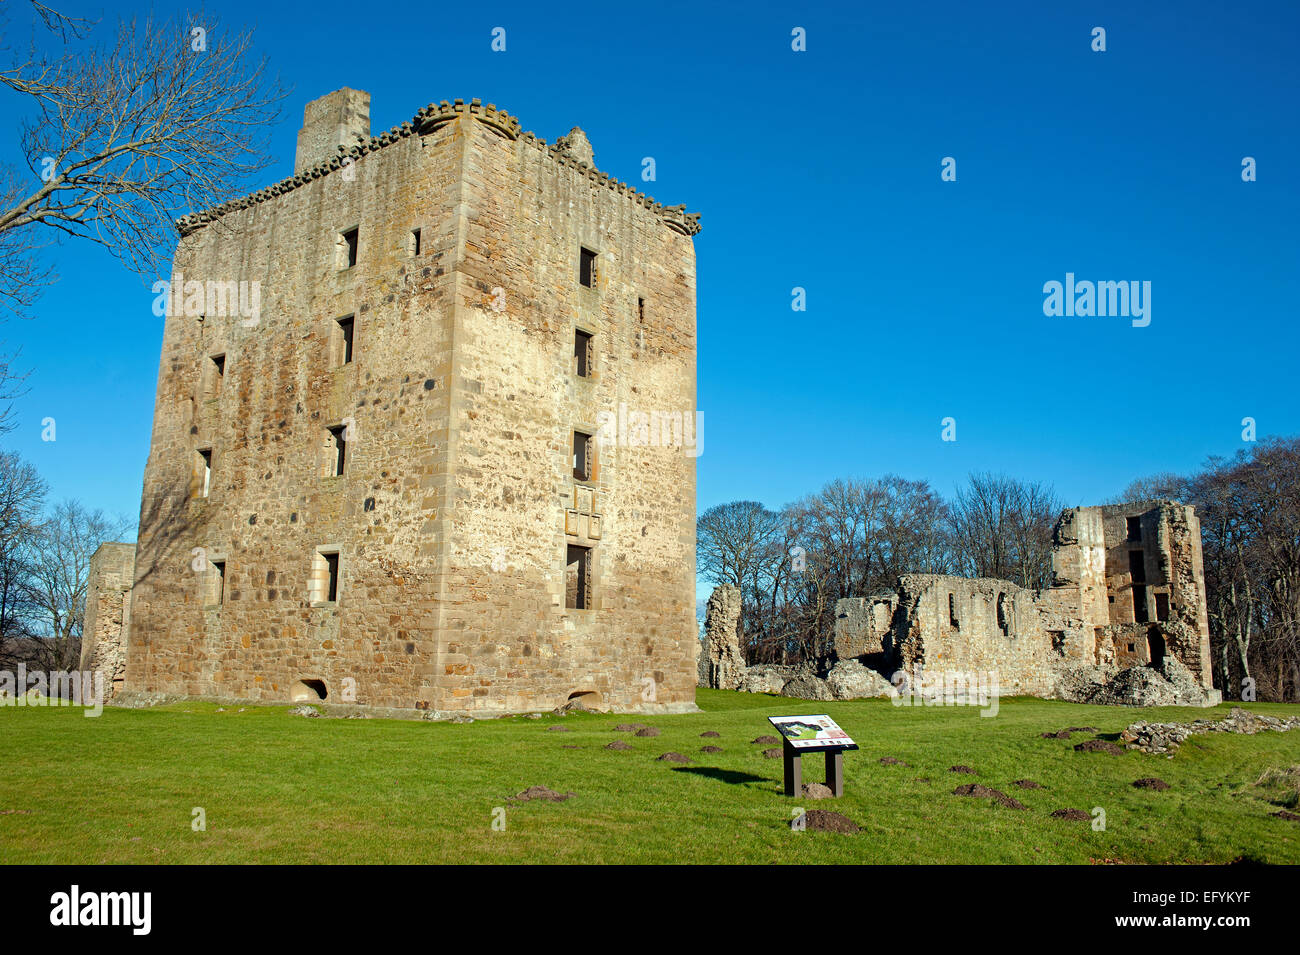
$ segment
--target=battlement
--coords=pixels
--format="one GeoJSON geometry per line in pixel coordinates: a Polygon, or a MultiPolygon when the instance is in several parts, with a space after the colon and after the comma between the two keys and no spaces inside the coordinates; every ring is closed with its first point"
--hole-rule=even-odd
{"type": "Polygon", "coordinates": [[[468,116],[509,142],[519,141],[545,152],[556,163],[579,170],[595,188],[606,188],[621,194],[659,217],[668,228],[687,237],[700,232],[700,213],[687,213],[684,204],[667,206],[606,173],[598,171],[591,162],[590,143],[577,127],[552,145],[530,132],[521,132],[520,120],[491,103],[483,104],[480,99],[441,101],[422,107],[410,121],[403,122],[378,135],[365,137],[359,130],[369,128],[369,94],[344,88],[307,105],[299,142],[294,175],[248,195],[176,220],[176,228],[183,237],[232,213],[263,203],[342,169],[369,154],[415,135],[425,135],[468,116]],[[321,143],[332,144],[335,154],[308,165],[309,157],[328,151],[321,143]],[[579,146],[575,132],[582,138],[579,146]]]}

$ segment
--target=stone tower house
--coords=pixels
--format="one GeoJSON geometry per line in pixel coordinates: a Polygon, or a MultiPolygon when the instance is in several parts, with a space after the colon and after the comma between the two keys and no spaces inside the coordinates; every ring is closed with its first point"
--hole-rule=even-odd
{"type": "Polygon", "coordinates": [[[695,457],[701,445],[696,390],[695,215],[664,206],[595,169],[591,145],[579,128],[549,147],[503,111],[476,101],[432,104],[386,134],[369,136],[369,94],[343,89],[307,105],[292,179],[182,221],[162,350],[151,446],[143,489],[125,674],[126,690],[273,701],[308,699],[447,712],[519,712],[581,701],[617,710],[692,709],[698,646],[694,616],[695,457]]]}

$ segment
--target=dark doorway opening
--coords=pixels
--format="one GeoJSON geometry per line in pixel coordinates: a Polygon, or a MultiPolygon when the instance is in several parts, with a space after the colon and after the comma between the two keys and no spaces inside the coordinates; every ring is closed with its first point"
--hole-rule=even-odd
{"type": "Polygon", "coordinates": [[[1148,640],[1151,668],[1162,669],[1166,652],[1166,644],[1164,638],[1156,628],[1152,628],[1148,633],[1148,640]]]}

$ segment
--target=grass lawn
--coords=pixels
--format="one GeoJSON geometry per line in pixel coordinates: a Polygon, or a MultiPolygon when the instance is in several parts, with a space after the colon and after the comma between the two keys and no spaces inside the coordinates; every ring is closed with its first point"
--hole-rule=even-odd
{"type": "MultiPolygon", "coordinates": [[[[536,720],[516,717],[465,724],[295,717],[284,707],[238,707],[192,702],[145,710],[111,709],[90,720],[78,709],[0,707],[0,861],[7,863],[395,863],[450,862],[945,863],[1227,862],[1241,857],[1275,863],[1300,863],[1300,823],[1271,817],[1287,788],[1256,784],[1266,772],[1300,765],[1300,732],[1192,736],[1174,757],[1073,751],[1091,732],[1065,740],[1040,738],[1042,732],[1089,724],[1110,735],[1138,718],[1188,720],[1229,711],[1097,707],[1025,698],[1003,700],[997,717],[984,719],[974,707],[896,707],[882,700],[824,704],[701,689],[698,714],[656,717],[582,714],[536,720]],[[828,801],[790,800],[780,794],[782,760],[765,758],[751,739],[771,732],[768,715],[829,712],[862,748],[845,756],[845,797],[828,801]],[[840,811],[863,828],[857,835],[790,831],[795,806],[840,811]],[[1023,812],[951,792],[968,781],[1002,790],[1029,807],[1023,812]],[[506,798],[536,784],[577,795],[566,802],[509,803],[506,798]],[[1053,809],[1105,809],[1105,831],[1094,831],[1091,822],[1053,819],[1053,809]],[[663,730],[657,739],[613,732],[619,722],[642,722],[663,730]],[[1135,789],[1132,781],[1153,775],[1171,784],[1166,792],[1135,789]],[[655,760],[669,750],[692,757],[686,766],[655,760]],[[192,831],[193,808],[205,810],[207,831],[192,831]],[[494,807],[505,807],[505,831],[492,830],[494,807]],[[632,744],[627,752],[602,748],[617,737],[632,744]],[[1046,788],[1024,791],[1011,783],[1024,777],[1046,788]],[[977,776],[951,773],[954,763],[973,767],[977,776]],[[885,755],[911,765],[881,765],[885,755]],[[710,743],[724,752],[700,753],[710,743]]],[[[804,782],[822,781],[822,758],[805,756],[804,782]]],[[[1294,714],[1294,705],[1248,704],[1257,713],[1294,714]]]]}

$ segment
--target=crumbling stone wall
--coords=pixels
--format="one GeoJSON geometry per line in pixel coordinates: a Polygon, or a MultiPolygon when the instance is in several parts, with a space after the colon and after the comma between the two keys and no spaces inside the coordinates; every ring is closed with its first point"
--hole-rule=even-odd
{"type": "Polygon", "coordinates": [[[136,544],[111,542],[101,544],[92,556],[89,564],[86,603],[83,626],[80,665],[82,671],[103,671],[105,699],[111,698],[122,686],[126,667],[126,639],[130,624],[130,595],[134,577],[136,544]]]}
{"type": "Polygon", "coordinates": [[[695,408],[695,235],[699,217],[660,204],[596,169],[581,131],[550,147],[501,110],[475,101],[431,104],[402,126],[369,138],[366,94],[346,89],[308,106],[295,177],[226,206],[183,219],[174,270],[188,282],[260,282],[260,316],[168,314],[165,325],[151,449],[145,477],[127,668],[128,690],[287,701],[305,686],[323,688],[327,700],[448,712],[513,712],[553,707],[577,696],[615,710],[692,708],[698,648],[694,610],[695,458],[688,448],[627,442],[627,422],[650,413],[693,415],[695,408]],[[590,547],[590,605],[566,607],[567,546],[590,547]],[[573,432],[597,435],[610,418],[623,422],[612,441],[597,448],[588,477],[574,476],[573,432]],[[345,474],[330,477],[329,427],[347,425],[345,474]],[[338,553],[338,600],[322,600],[311,584],[328,577],[321,553],[338,553]],[[337,318],[354,315],[353,361],[340,362],[337,318]],[[574,333],[593,335],[591,374],[577,375],[574,333]],[[212,449],[211,493],[202,496],[196,454],[212,449]],[[598,254],[590,288],[578,281],[581,248],[598,254]],[[347,268],[345,232],[357,228],[357,264],[347,268]],[[225,565],[225,598],[215,601],[212,582],[216,565],[225,565]],[[226,356],[218,394],[209,385],[216,355],[226,356]]]}
{"type": "Polygon", "coordinates": [[[742,597],[739,589],[731,585],[721,585],[714,590],[709,599],[706,610],[705,627],[709,661],[708,678],[709,686],[720,689],[739,689],[746,674],[746,664],[739,642],[739,624],[742,607],[742,597]]]}
{"type": "Polygon", "coordinates": [[[902,575],[895,594],[841,600],[837,603],[836,646],[839,660],[858,659],[882,673],[921,668],[998,673],[1003,692],[1053,696],[1067,671],[1103,667],[1099,680],[1116,668],[1150,666],[1163,671],[1165,660],[1176,660],[1206,692],[1212,685],[1199,523],[1192,507],[1169,501],[1150,501],[1110,506],[1073,508],[1063,513],[1054,530],[1053,584],[1045,590],[1027,590],[1007,581],[932,575],[902,575]]]}

